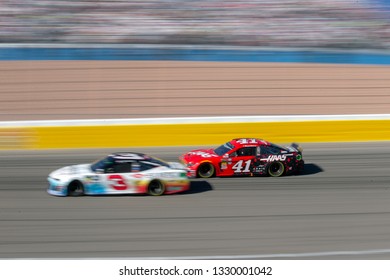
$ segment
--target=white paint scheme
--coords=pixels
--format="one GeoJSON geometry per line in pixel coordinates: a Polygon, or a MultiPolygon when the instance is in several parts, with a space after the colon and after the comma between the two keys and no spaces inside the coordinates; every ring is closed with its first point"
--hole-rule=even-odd
{"type": "Polygon", "coordinates": [[[106,173],[94,172],[91,168],[91,164],[82,164],[63,167],[50,173],[48,179],[54,180],[56,184],[62,186],[62,191],[57,191],[49,188],[48,193],[53,195],[62,196],[68,195],[67,188],[72,181],[77,180],[84,184],[84,194],[123,194],[146,193],[143,191],[141,192],[139,188],[141,186],[147,187],[152,180],[157,179],[163,182],[166,187],[166,191],[170,191],[170,183],[189,181],[185,175],[186,173],[185,166],[178,162],[169,163],[171,167],[160,166],[144,171],[121,173],[106,173]],[[98,185],[95,190],[88,186],[92,184],[98,185]]]}

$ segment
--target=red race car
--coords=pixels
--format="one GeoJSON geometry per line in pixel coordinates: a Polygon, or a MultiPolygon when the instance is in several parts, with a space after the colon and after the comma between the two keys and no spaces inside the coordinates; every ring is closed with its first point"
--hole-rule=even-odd
{"type": "Polygon", "coordinates": [[[302,171],[304,167],[304,162],[302,156],[302,150],[296,143],[286,147],[282,147],[260,139],[250,138],[240,138],[234,139],[222,145],[215,149],[203,149],[193,150],[182,155],[180,159],[185,165],[188,171],[187,176],[191,178],[199,177],[203,178],[231,176],[254,176],[267,175],[275,177],[294,173],[298,173],[302,171]]]}

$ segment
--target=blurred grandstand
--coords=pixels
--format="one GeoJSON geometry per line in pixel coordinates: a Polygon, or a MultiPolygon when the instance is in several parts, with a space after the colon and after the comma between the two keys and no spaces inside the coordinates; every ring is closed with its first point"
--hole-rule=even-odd
{"type": "Polygon", "coordinates": [[[200,0],[195,1],[183,0],[149,0],[137,1],[115,0],[80,0],[0,0],[0,43],[110,43],[141,44],[194,44],[275,47],[320,47],[364,49],[390,49],[390,16],[376,1],[328,0],[200,0]]]}

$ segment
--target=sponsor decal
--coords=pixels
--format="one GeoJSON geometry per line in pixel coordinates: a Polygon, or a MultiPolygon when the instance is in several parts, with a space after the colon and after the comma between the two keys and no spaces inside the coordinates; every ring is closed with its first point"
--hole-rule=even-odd
{"type": "Polygon", "coordinates": [[[260,160],[263,161],[271,162],[276,161],[285,161],[286,159],[286,155],[269,155],[268,158],[262,159],[260,160]]]}
{"type": "Polygon", "coordinates": [[[257,139],[249,138],[244,138],[236,140],[237,143],[244,144],[255,144],[257,143],[257,139]]]}
{"type": "Polygon", "coordinates": [[[265,171],[265,167],[263,166],[257,166],[256,168],[255,166],[254,172],[259,173],[263,173],[265,171]]]}
{"type": "Polygon", "coordinates": [[[205,158],[212,157],[218,157],[218,155],[212,154],[206,152],[200,151],[196,151],[198,152],[189,152],[188,155],[197,155],[205,158]]]}
{"type": "Polygon", "coordinates": [[[140,164],[138,163],[133,163],[132,166],[132,172],[139,172],[141,168],[140,164]]]}
{"type": "Polygon", "coordinates": [[[227,162],[221,162],[221,169],[227,169],[227,162]]]}
{"type": "Polygon", "coordinates": [[[63,192],[62,191],[64,188],[65,187],[61,185],[57,185],[55,188],[56,192],[57,191],[63,192]]]}
{"type": "Polygon", "coordinates": [[[85,175],[85,180],[87,183],[94,182],[99,182],[100,180],[99,176],[97,175],[87,175],[86,177],[85,175]]]}
{"type": "Polygon", "coordinates": [[[181,173],[173,172],[169,172],[165,173],[152,173],[145,175],[146,177],[151,178],[168,178],[168,179],[180,177],[181,173]]]}

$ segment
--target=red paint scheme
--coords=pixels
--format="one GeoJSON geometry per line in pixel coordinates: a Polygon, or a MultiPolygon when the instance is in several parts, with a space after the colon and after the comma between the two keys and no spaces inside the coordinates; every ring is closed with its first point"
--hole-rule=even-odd
{"type": "Polygon", "coordinates": [[[304,162],[302,158],[302,149],[296,144],[286,147],[281,147],[263,140],[254,138],[238,138],[226,143],[215,149],[203,149],[193,150],[182,155],[179,159],[187,166],[188,172],[188,177],[200,177],[207,178],[215,176],[219,177],[228,176],[245,176],[270,175],[275,177],[292,173],[302,171],[304,166],[304,162]]]}

